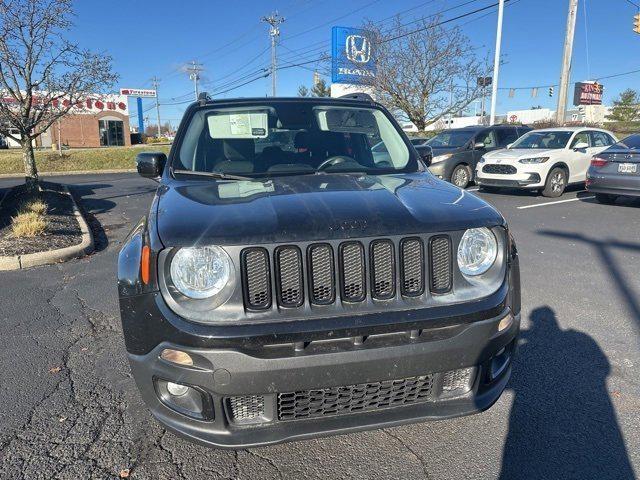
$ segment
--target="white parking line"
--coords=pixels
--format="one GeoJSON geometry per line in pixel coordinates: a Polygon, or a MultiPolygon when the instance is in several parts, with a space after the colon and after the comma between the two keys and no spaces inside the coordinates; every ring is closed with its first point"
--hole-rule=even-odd
{"type": "Polygon", "coordinates": [[[593,198],[595,198],[595,195],[591,195],[587,196],[583,196],[578,198],[575,198],[564,200],[555,201],[538,204],[523,206],[517,207],[517,209],[526,209],[546,206],[564,203],[593,198]]]}

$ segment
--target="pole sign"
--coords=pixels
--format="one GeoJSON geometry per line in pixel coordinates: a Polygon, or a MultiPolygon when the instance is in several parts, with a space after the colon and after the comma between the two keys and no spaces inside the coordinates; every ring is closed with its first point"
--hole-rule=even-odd
{"type": "Polygon", "coordinates": [[[155,98],[157,94],[155,89],[137,89],[123,88],[119,90],[121,95],[132,96],[142,98],[142,97],[147,98],[155,98]]]}
{"type": "Polygon", "coordinates": [[[603,85],[596,82],[575,82],[573,105],[577,106],[584,105],[602,105],[602,97],[604,88],[603,85]]]}
{"type": "Polygon", "coordinates": [[[370,83],[371,78],[375,76],[376,71],[374,49],[371,32],[368,32],[362,29],[336,26],[332,30],[332,80],[334,83],[365,84],[370,83]]]}

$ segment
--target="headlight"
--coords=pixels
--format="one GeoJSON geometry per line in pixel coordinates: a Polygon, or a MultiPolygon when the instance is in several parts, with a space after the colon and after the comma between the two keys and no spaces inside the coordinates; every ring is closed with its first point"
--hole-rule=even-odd
{"type": "Polygon", "coordinates": [[[549,160],[549,157],[534,157],[532,158],[524,158],[519,160],[519,163],[526,164],[538,164],[543,163],[549,160]]]}
{"type": "Polygon", "coordinates": [[[200,299],[212,297],[221,291],[229,282],[231,274],[231,260],[224,250],[216,246],[206,246],[204,247],[182,248],[174,255],[171,261],[170,272],[172,282],[178,291],[189,298],[200,299]]]}
{"type": "Polygon", "coordinates": [[[483,163],[487,160],[484,157],[484,156],[480,158],[477,163],[483,163]]]}
{"type": "Polygon", "coordinates": [[[437,163],[445,160],[451,157],[453,155],[451,154],[441,154],[443,155],[438,155],[433,157],[431,163],[437,163]]]}
{"type": "Polygon", "coordinates": [[[497,256],[498,251],[496,238],[490,229],[484,228],[475,228],[466,230],[459,244],[457,254],[457,260],[460,270],[464,275],[473,276],[480,275],[488,271],[495,261],[497,256]]]}

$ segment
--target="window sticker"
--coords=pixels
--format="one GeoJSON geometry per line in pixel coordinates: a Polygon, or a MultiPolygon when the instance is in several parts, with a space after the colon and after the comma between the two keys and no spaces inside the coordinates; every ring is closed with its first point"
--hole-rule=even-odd
{"type": "Polygon", "coordinates": [[[265,112],[242,112],[240,113],[220,113],[207,116],[208,124],[210,136],[215,139],[234,139],[265,138],[268,134],[268,114],[265,112]]]}

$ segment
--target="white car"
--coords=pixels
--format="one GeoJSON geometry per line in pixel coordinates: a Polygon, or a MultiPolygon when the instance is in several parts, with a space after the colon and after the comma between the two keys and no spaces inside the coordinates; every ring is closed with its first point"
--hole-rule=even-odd
{"type": "Polygon", "coordinates": [[[505,149],[488,152],[479,160],[476,170],[476,182],[482,191],[498,188],[523,188],[540,190],[545,197],[556,197],[561,196],[567,185],[586,181],[586,173],[592,157],[618,141],[611,132],[602,129],[581,127],[560,127],[530,131],[505,149]]]}

